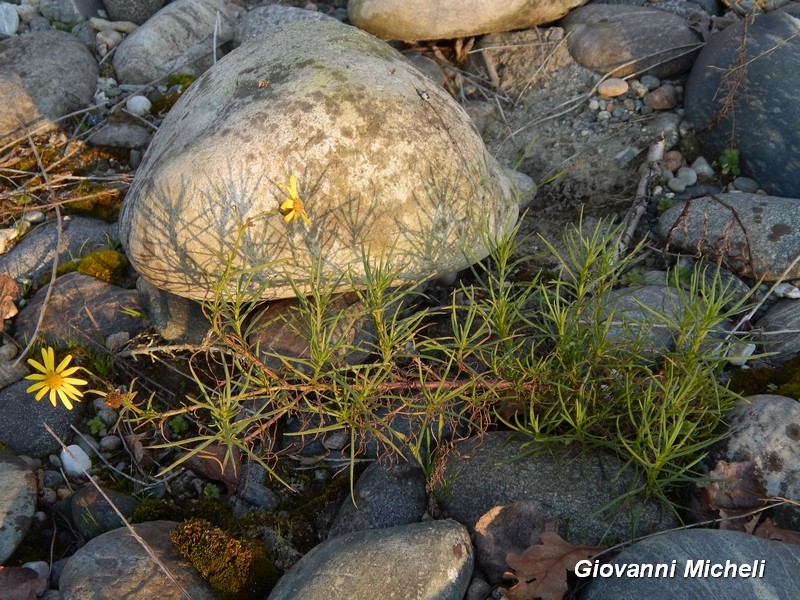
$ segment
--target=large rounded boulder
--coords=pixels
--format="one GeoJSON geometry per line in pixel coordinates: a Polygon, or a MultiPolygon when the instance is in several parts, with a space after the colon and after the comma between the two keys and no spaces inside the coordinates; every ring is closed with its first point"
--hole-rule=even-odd
{"type": "Polygon", "coordinates": [[[303,21],[277,28],[249,40],[202,75],[173,107],[153,140],[124,202],[119,231],[131,262],[148,282],[172,293],[198,299],[206,298],[223,280],[227,286],[267,300],[307,293],[315,277],[342,289],[361,283],[366,265],[379,263],[391,270],[398,284],[464,268],[487,255],[487,241],[505,233],[518,217],[518,203],[511,177],[488,153],[468,116],[453,99],[388,45],[358,29],[338,23],[303,21]]]}
{"type": "Polygon", "coordinates": [[[575,7],[585,4],[587,0],[507,0],[500,2],[493,0],[349,0],[347,5],[348,17],[353,24],[383,39],[406,40],[435,40],[468,37],[490,33],[526,29],[558,20],[575,7]]]}

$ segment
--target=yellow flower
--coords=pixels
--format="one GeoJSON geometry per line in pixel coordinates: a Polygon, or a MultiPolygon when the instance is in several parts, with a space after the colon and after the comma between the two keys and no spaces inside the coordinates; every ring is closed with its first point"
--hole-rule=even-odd
{"type": "Polygon", "coordinates": [[[279,210],[284,217],[284,222],[289,223],[301,218],[307,226],[311,225],[310,220],[304,209],[304,202],[299,196],[297,189],[297,182],[295,176],[291,175],[288,187],[286,184],[279,184],[279,187],[288,193],[288,197],[281,203],[279,210]]]}
{"type": "Polygon", "coordinates": [[[56,368],[53,348],[45,347],[42,351],[43,364],[31,358],[27,361],[32,367],[41,372],[29,375],[24,378],[36,382],[25,390],[29,393],[37,392],[35,398],[38,402],[49,390],[49,399],[53,407],[57,406],[56,394],[68,410],[72,410],[73,406],[71,400],[79,401],[83,393],[74,386],[87,384],[86,380],[70,377],[82,367],[67,367],[73,356],[67,355],[56,368]]]}

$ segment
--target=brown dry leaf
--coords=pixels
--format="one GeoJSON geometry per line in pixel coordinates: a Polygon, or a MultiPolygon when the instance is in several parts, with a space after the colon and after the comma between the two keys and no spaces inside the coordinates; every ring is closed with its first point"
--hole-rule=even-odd
{"type": "Polygon", "coordinates": [[[787,530],[776,527],[770,519],[766,519],[752,532],[755,536],[770,540],[793,544],[800,544],[800,532],[791,530],[787,530]]]}
{"type": "Polygon", "coordinates": [[[757,473],[755,464],[751,461],[729,463],[720,459],[714,469],[709,474],[709,478],[721,480],[707,484],[703,486],[706,494],[709,507],[716,510],[725,510],[728,515],[734,515],[738,511],[746,511],[761,507],[766,496],[766,491],[757,473]]]}
{"type": "Polygon", "coordinates": [[[0,321],[11,318],[19,313],[15,303],[21,298],[19,287],[12,278],[5,274],[0,274],[0,321]]]}
{"type": "Polygon", "coordinates": [[[185,461],[186,466],[197,474],[212,480],[221,482],[225,485],[228,494],[235,493],[239,480],[238,476],[241,472],[241,453],[237,447],[233,447],[229,456],[227,447],[222,445],[210,445],[185,461]]]}
{"type": "Polygon", "coordinates": [[[21,567],[6,567],[0,566],[0,597],[4,600],[36,600],[40,594],[47,590],[48,584],[47,578],[42,578],[34,571],[30,569],[21,567]]]}
{"type": "Polygon", "coordinates": [[[530,546],[521,554],[508,553],[507,560],[508,564],[515,572],[509,576],[519,580],[514,586],[503,592],[509,600],[531,600],[538,598],[545,600],[561,600],[568,589],[567,582],[567,571],[574,571],[576,564],[581,560],[590,559],[603,550],[605,546],[595,547],[583,545],[576,546],[564,541],[556,532],[544,531],[541,535],[542,544],[530,546]]]}

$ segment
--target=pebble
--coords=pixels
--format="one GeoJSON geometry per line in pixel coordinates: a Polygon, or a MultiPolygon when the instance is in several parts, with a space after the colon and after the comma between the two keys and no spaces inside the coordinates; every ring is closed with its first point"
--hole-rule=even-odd
{"type": "Polygon", "coordinates": [[[686,187],[690,187],[696,183],[698,177],[696,172],[692,168],[683,166],[679,168],[676,174],[676,178],[680,180],[685,183],[686,187]]]}
{"type": "Polygon", "coordinates": [[[667,183],[667,187],[672,191],[676,193],[680,193],[684,192],[687,186],[685,182],[680,179],[675,177],[669,179],[667,183]]]}
{"type": "Polygon", "coordinates": [[[800,288],[796,287],[796,286],[786,282],[782,282],[776,286],[773,290],[773,295],[780,298],[800,299],[800,288]]]}
{"type": "Polygon", "coordinates": [[[646,87],[648,91],[654,90],[661,86],[661,80],[657,77],[649,75],[644,75],[640,80],[641,84],[646,87]]]}
{"type": "Polygon", "coordinates": [[[122,41],[122,34],[117,31],[111,29],[98,32],[96,39],[96,46],[98,54],[102,57],[106,56],[108,53],[122,41]]]}
{"type": "Polygon", "coordinates": [[[5,2],[0,2],[0,35],[13,35],[16,33],[19,26],[19,15],[15,5],[5,2]]]}
{"type": "Polygon", "coordinates": [[[742,192],[751,193],[756,193],[760,187],[758,182],[750,178],[741,176],[735,178],[733,182],[733,187],[737,190],[742,192]]]}
{"type": "Polygon", "coordinates": [[[666,84],[652,91],[645,96],[643,100],[646,105],[658,110],[670,110],[676,107],[678,99],[674,86],[666,84]]]}
{"type": "Polygon", "coordinates": [[[68,475],[73,476],[82,474],[84,470],[91,468],[91,460],[81,447],[73,444],[68,446],[66,450],[62,450],[59,456],[64,470],[68,475]]]}
{"type": "Polygon", "coordinates": [[[682,165],[683,163],[683,157],[680,151],[675,150],[671,150],[666,152],[662,161],[664,167],[670,171],[670,173],[675,174],[682,165]]]}
{"type": "Polygon", "coordinates": [[[610,112],[606,110],[601,110],[603,111],[599,111],[597,115],[597,119],[601,121],[606,121],[610,119],[611,118],[611,114],[610,112]]]}
{"type": "Polygon", "coordinates": [[[631,90],[635,93],[637,97],[642,98],[649,92],[649,88],[640,81],[636,80],[632,80],[629,85],[631,90]]]}
{"type": "Polygon", "coordinates": [[[715,172],[708,162],[704,157],[700,156],[692,163],[691,168],[696,172],[699,177],[704,177],[709,178],[714,176],[715,172]]]}
{"type": "Polygon", "coordinates": [[[126,109],[131,113],[137,116],[144,116],[150,113],[152,105],[149,99],[144,96],[138,95],[130,96],[126,101],[126,109]]]}
{"type": "Polygon", "coordinates": [[[597,111],[600,107],[600,102],[595,98],[594,98],[590,100],[589,105],[589,109],[593,111],[597,111]]]}
{"type": "Polygon", "coordinates": [[[629,85],[625,80],[618,78],[609,78],[599,84],[597,91],[599,95],[608,98],[618,97],[623,95],[629,90],[629,85]]]}

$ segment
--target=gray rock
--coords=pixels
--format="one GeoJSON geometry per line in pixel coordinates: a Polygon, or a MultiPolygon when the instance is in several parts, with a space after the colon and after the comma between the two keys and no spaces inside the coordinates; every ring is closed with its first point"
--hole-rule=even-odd
{"type": "MultiPolygon", "coordinates": [[[[35,282],[52,269],[53,257],[57,239],[57,222],[50,222],[34,228],[8,253],[0,256],[0,273],[4,273],[13,279],[35,282]]],[[[116,226],[99,220],[83,217],[74,217],[63,222],[61,241],[59,252],[59,264],[93,251],[108,247],[109,239],[116,238],[116,226]]]]}
{"type": "Polygon", "coordinates": [[[269,596],[269,600],[328,600],[332,598],[388,598],[400,596],[409,600],[462,600],[468,586],[473,566],[472,548],[466,528],[454,521],[444,520],[411,524],[385,529],[360,531],[330,539],[314,548],[289,570],[278,583],[269,596]]]}
{"type": "Polygon", "coordinates": [[[689,70],[702,45],[699,35],[690,29],[685,19],[673,14],[647,7],[599,4],[591,4],[572,11],[560,22],[568,34],[567,41],[570,52],[577,62],[590,69],[605,74],[610,72],[617,77],[644,72],[657,77],[666,78],[684,73],[689,70]]]}
{"type": "Polygon", "coordinates": [[[214,54],[219,59],[223,53],[220,47],[233,39],[235,18],[232,11],[220,0],[176,0],[162,9],[120,43],[113,57],[113,65],[120,82],[130,84],[146,84],[175,73],[185,73],[198,75],[214,64],[214,54]],[[214,29],[219,14],[219,25],[214,29]]]}
{"type": "MultiPolygon", "coordinates": [[[[675,348],[674,339],[676,328],[670,326],[670,322],[680,323],[685,310],[684,298],[677,289],[664,285],[643,285],[616,289],[603,297],[602,316],[606,319],[611,318],[613,323],[607,333],[610,338],[626,344],[638,344],[642,350],[642,358],[656,358],[675,348]],[[655,317],[651,310],[663,316],[662,321],[655,317]]],[[[663,276],[660,280],[664,281],[667,277],[663,276]]]]}
{"type": "Polygon", "coordinates": [[[0,451],[0,563],[5,563],[28,532],[36,506],[36,482],[33,474],[23,461],[15,456],[0,451]]]}
{"type": "Polygon", "coordinates": [[[234,47],[238,47],[247,40],[275,27],[302,20],[329,21],[337,20],[321,12],[294,7],[275,4],[258,6],[241,16],[235,24],[234,47]]]}
{"type": "Polygon", "coordinates": [[[78,421],[82,412],[81,403],[74,403],[75,408],[71,411],[67,409],[59,402],[53,408],[47,396],[36,402],[34,395],[25,391],[34,382],[23,380],[0,390],[0,406],[2,406],[3,417],[0,421],[0,439],[14,454],[43,457],[58,451],[62,448],[44,427],[45,422],[61,440],[66,440],[70,425],[78,421]]]}
{"type": "Polygon", "coordinates": [[[425,476],[420,466],[413,462],[402,462],[398,464],[387,465],[380,461],[374,461],[359,477],[354,490],[354,497],[349,496],[345,499],[336,516],[328,536],[330,538],[360,530],[385,528],[419,522],[426,509],[427,501],[425,476]]]}
{"type": "MultiPolygon", "coordinates": [[[[162,570],[133,536],[123,527],[103,534],[91,540],[71,557],[63,568],[59,580],[61,600],[153,600],[181,600],[185,597],[177,586],[169,580],[162,570]]],[[[192,600],[218,600],[219,596],[210,585],[185,558],[181,557],[170,541],[169,535],[176,523],[169,521],[155,521],[134,525],[134,530],[150,547],[179,583],[185,588],[192,600]]]]}
{"type": "MultiPolygon", "coordinates": [[[[90,539],[112,530],[122,527],[124,524],[111,505],[92,484],[87,484],[70,496],[71,519],[78,533],[86,539],[90,539]]],[[[139,503],[136,499],[128,495],[112,490],[103,490],[115,507],[124,515],[126,519],[130,519],[139,503]]]]}
{"type": "MultiPolygon", "coordinates": [[[[693,199],[686,215],[681,216],[686,203],[678,202],[659,217],[658,232],[671,248],[692,255],[699,251],[713,263],[721,255],[727,268],[743,276],[773,281],[779,279],[797,254],[800,244],[800,200],[744,193],[725,193],[693,199]]],[[[800,262],[784,276],[788,279],[800,278],[800,262]]]]}
{"type": "Polygon", "coordinates": [[[108,122],[92,132],[88,137],[86,141],[91,145],[121,148],[145,148],[153,137],[154,130],[138,123],[134,123],[120,120],[108,122]]]}
{"type": "Polygon", "coordinates": [[[748,20],[747,39],[741,59],[747,67],[742,73],[742,84],[734,92],[731,100],[726,86],[735,84],[737,78],[728,74],[739,57],[744,21],[739,22],[712,36],[697,59],[685,86],[685,109],[687,118],[693,123],[702,141],[708,147],[710,156],[718,157],[727,148],[739,149],[742,172],[758,181],[767,193],[774,196],[800,197],[800,132],[793,117],[800,112],[800,37],[796,34],[800,28],[800,19],[785,12],[775,12],[756,16],[752,22],[748,20]]]}
{"type": "MultiPolygon", "coordinates": [[[[134,336],[148,327],[148,322],[125,311],[142,311],[137,292],[109,284],[93,277],[76,272],[71,272],[57,279],[53,287],[44,318],[38,331],[38,336],[50,344],[62,347],[73,343],[88,344],[92,341],[104,346],[107,336],[125,330],[134,336]]],[[[23,345],[34,333],[47,291],[46,286],[37,292],[26,306],[21,310],[16,322],[16,337],[23,345]]]]}
{"type": "Polygon", "coordinates": [[[136,270],[156,287],[187,297],[205,299],[225,273],[242,274],[239,285],[230,275],[225,289],[272,300],[310,292],[312,275],[344,292],[365,277],[364,261],[381,262],[385,271],[393,273],[397,284],[463,268],[488,254],[484,239],[505,233],[518,217],[518,202],[511,178],[488,153],[469,118],[448,93],[424,76],[391,47],[352,27],[332,22],[301,21],[273,29],[234,50],[193,84],[170,111],[153,140],[128,193],[120,219],[121,239],[136,270]],[[278,210],[287,197],[289,178],[294,177],[308,223],[298,217],[288,222],[278,210]]]}
{"type": "Polygon", "coordinates": [[[676,526],[677,518],[671,510],[654,502],[631,497],[622,508],[600,512],[601,508],[622,497],[636,486],[636,474],[619,459],[607,453],[582,451],[574,446],[562,449],[545,449],[539,454],[531,455],[534,447],[523,445],[528,439],[506,432],[489,432],[480,441],[474,438],[457,443],[445,466],[444,482],[435,490],[447,515],[472,529],[479,518],[491,508],[521,500],[537,501],[545,518],[559,517],[562,522],[558,533],[570,542],[596,545],[608,535],[624,540],[676,526]]]}
{"type": "Polygon", "coordinates": [[[91,104],[98,74],[98,63],[83,44],[70,34],[59,31],[42,31],[13,37],[0,42],[0,72],[4,73],[0,81],[0,146],[20,135],[26,130],[53,123],[70,113],[91,104]]]}
{"type": "Polygon", "coordinates": [[[795,332],[800,330],[800,300],[787,298],[780,300],[768,308],[764,314],[754,323],[759,335],[762,351],[772,354],[766,358],[770,363],[782,364],[800,354],[800,336],[795,332]]]}
{"type": "Polygon", "coordinates": [[[137,289],[140,295],[140,299],[151,322],[161,336],[166,340],[177,343],[200,345],[211,328],[211,324],[203,313],[203,309],[200,303],[160,290],[139,276],[137,280],[137,289]]]}
{"type": "Polygon", "coordinates": [[[12,35],[16,33],[19,26],[19,15],[15,6],[15,5],[5,2],[0,2],[0,35],[12,35]]]}
{"type": "Polygon", "coordinates": [[[737,190],[748,193],[756,193],[760,187],[757,181],[753,179],[746,177],[740,177],[735,178],[733,182],[734,188],[737,190]]]}
{"type": "Polygon", "coordinates": [[[40,12],[48,19],[55,22],[70,25],[98,16],[98,11],[104,8],[99,0],[40,0],[39,5],[40,12]]]}
{"type": "Polygon", "coordinates": [[[524,29],[558,20],[574,7],[585,4],[586,0],[512,0],[505,2],[490,0],[439,0],[435,2],[428,0],[349,0],[347,8],[350,21],[356,26],[380,38],[409,41],[414,40],[431,40],[461,38],[496,32],[524,29]]]}
{"type": "MultiPolygon", "coordinates": [[[[764,394],[747,397],[747,403],[740,402],[724,419],[729,427],[729,435],[710,448],[708,457],[703,461],[711,471],[720,459],[730,462],[752,461],[756,467],[757,477],[764,487],[767,496],[787,498],[791,501],[800,501],[800,401],[782,396],[764,394]]],[[[800,506],[784,506],[774,510],[772,516],[779,527],[795,530],[800,529],[800,506]]]]}
{"type": "Polygon", "coordinates": [[[620,577],[598,578],[590,583],[583,596],[583,600],[640,600],[644,598],[757,598],[761,600],[779,600],[796,596],[796,591],[800,585],[800,570],[796,567],[800,561],[800,546],[771,541],[734,531],[692,529],[668,532],[637,543],[626,549],[610,562],[614,564],[670,564],[675,561],[675,577],[620,577]],[[703,559],[724,567],[727,561],[737,565],[764,565],[763,577],[724,577],[683,576],[690,560],[695,567],[703,559]]]}
{"type": "Polygon", "coordinates": [[[131,22],[141,25],[156,13],[164,4],[166,0],[102,0],[104,6],[109,17],[115,21],[124,21],[131,22]]]}

